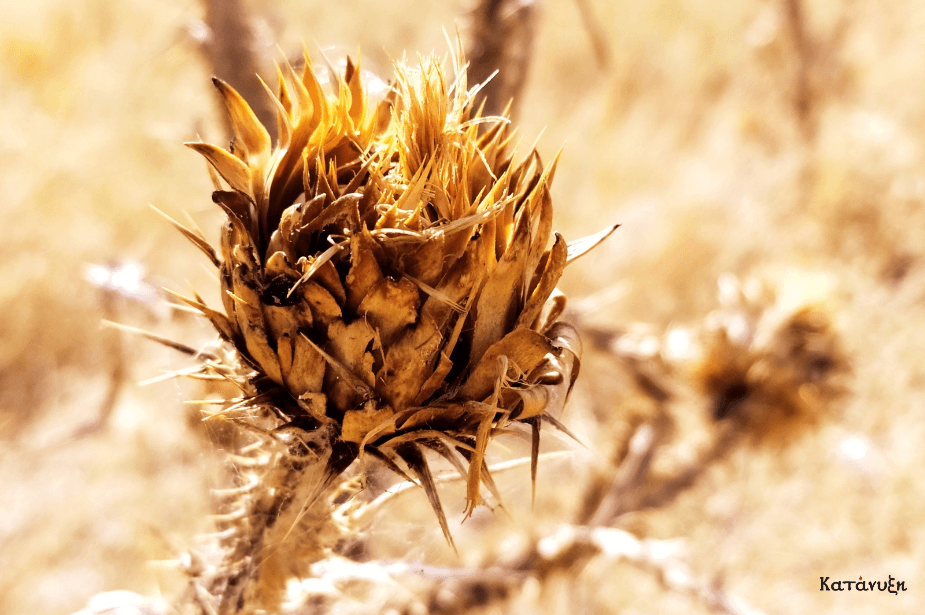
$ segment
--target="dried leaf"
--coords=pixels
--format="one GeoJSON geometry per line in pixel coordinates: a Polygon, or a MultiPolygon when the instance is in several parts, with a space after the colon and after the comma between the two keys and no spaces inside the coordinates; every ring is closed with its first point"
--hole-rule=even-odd
{"type": "Polygon", "coordinates": [[[534,329],[545,334],[552,326],[554,326],[564,311],[567,301],[565,295],[557,289],[553,289],[553,293],[544,305],[539,316],[534,329]]]}
{"type": "Polygon", "coordinates": [[[327,362],[334,370],[337,376],[344,380],[354,391],[368,399],[372,396],[372,391],[363,379],[357,375],[346,365],[337,358],[326,352],[316,344],[303,334],[301,335],[327,362]]]}
{"type": "Polygon", "coordinates": [[[573,241],[568,244],[568,255],[567,262],[570,263],[579,258],[594,248],[601,243],[621,225],[617,224],[598,233],[573,241]]]}
{"type": "Polygon", "coordinates": [[[465,405],[452,403],[445,405],[435,405],[411,408],[396,419],[396,428],[403,431],[407,431],[423,427],[431,429],[446,429],[452,427],[463,428],[466,424],[465,417],[471,412],[465,405]]]}
{"type": "MultiPolygon", "coordinates": [[[[378,407],[373,403],[369,403],[363,409],[347,411],[344,416],[341,436],[345,441],[362,443],[369,433],[394,419],[394,412],[388,406],[378,407]]],[[[380,437],[391,435],[395,430],[386,429],[380,432],[380,437]]]]}
{"type": "Polygon", "coordinates": [[[265,271],[265,278],[272,281],[277,281],[282,279],[290,283],[290,285],[294,285],[294,281],[300,277],[300,273],[293,268],[284,251],[276,251],[271,253],[267,259],[264,267],[265,271]]]}
{"type": "Polygon", "coordinates": [[[375,257],[374,245],[375,241],[364,227],[361,232],[350,238],[351,262],[351,268],[346,278],[346,300],[347,310],[352,313],[359,313],[358,308],[367,297],[371,289],[383,280],[383,275],[375,257]]]}
{"type": "Polygon", "coordinates": [[[486,281],[476,306],[474,327],[470,360],[470,367],[480,360],[485,351],[512,329],[518,315],[523,308],[526,258],[530,243],[529,215],[522,209],[518,217],[512,244],[507,249],[496,267],[491,273],[486,281]]]}
{"type": "MultiPolygon", "coordinates": [[[[216,191],[212,193],[212,201],[219,205],[228,216],[237,233],[234,245],[240,245],[255,246],[254,240],[258,235],[258,229],[254,219],[253,201],[245,193],[232,191],[216,191]]],[[[226,258],[226,262],[232,262],[226,258]]]]}
{"type": "MultiPolygon", "coordinates": [[[[445,349],[441,354],[439,361],[432,374],[428,377],[414,401],[414,405],[422,405],[446,384],[446,379],[453,365],[445,349]]],[[[461,317],[460,321],[466,320],[461,317]]]]}
{"type": "Polygon", "coordinates": [[[297,292],[310,307],[312,317],[319,330],[326,335],[330,324],[342,318],[342,310],[332,295],[324,288],[314,281],[310,280],[298,288],[297,292]]]}
{"type": "Polygon", "coordinates": [[[539,274],[539,281],[526,303],[516,323],[516,327],[528,327],[536,329],[535,324],[547,300],[554,290],[564,270],[567,260],[567,249],[565,241],[560,234],[556,233],[556,240],[553,246],[547,254],[543,271],[539,274]]]}
{"type": "MultiPolygon", "coordinates": [[[[417,324],[409,328],[386,352],[384,364],[378,375],[381,382],[380,392],[394,408],[401,410],[411,405],[420,393],[423,383],[434,368],[445,345],[446,334],[455,312],[445,299],[431,296],[424,302],[417,324]]],[[[472,241],[465,256],[451,271],[437,289],[450,301],[458,302],[480,283],[485,256],[485,241],[472,241]]]]}
{"type": "Polygon", "coordinates": [[[269,134],[265,128],[260,122],[250,107],[237,91],[221,79],[213,78],[213,83],[222,97],[229,114],[230,122],[236,138],[236,146],[238,142],[245,149],[246,155],[245,161],[249,163],[269,154],[271,143],[269,134]]]}
{"type": "Polygon", "coordinates": [[[373,357],[367,349],[374,336],[374,332],[367,322],[363,320],[356,320],[348,325],[341,320],[335,320],[329,328],[328,333],[330,341],[327,345],[331,353],[335,357],[353,374],[367,385],[371,389],[374,385],[375,379],[372,369],[373,357]]]}
{"type": "Polygon", "coordinates": [[[529,373],[544,361],[547,354],[555,350],[544,336],[529,329],[521,328],[511,332],[490,347],[484,354],[458,393],[464,399],[480,401],[486,398],[493,390],[498,379],[506,375],[499,372],[499,357],[508,357],[514,367],[525,373],[529,373]]]}
{"type": "Polygon", "coordinates": [[[191,142],[184,144],[205,157],[210,164],[228,184],[232,188],[245,194],[252,195],[252,191],[250,170],[245,162],[221,148],[207,143],[191,142]]]}
{"type": "Polygon", "coordinates": [[[445,251],[445,237],[443,232],[430,237],[418,245],[402,258],[405,272],[410,277],[420,280],[423,285],[432,286],[438,283],[443,271],[445,251]]]}
{"type": "Polygon", "coordinates": [[[263,317],[257,282],[252,271],[243,264],[239,264],[232,270],[233,296],[236,300],[235,307],[235,316],[243,337],[249,355],[264,371],[273,381],[279,384],[283,384],[281,372],[277,357],[268,340],[268,336],[263,317]]]}
{"type": "Polygon", "coordinates": [[[397,281],[387,278],[382,278],[366,293],[356,310],[357,315],[366,318],[370,325],[377,330],[384,345],[390,345],[398,333],[402,330],[416,322],[421,302],[417,287],[409,280],[404,278],[397,281]]]}

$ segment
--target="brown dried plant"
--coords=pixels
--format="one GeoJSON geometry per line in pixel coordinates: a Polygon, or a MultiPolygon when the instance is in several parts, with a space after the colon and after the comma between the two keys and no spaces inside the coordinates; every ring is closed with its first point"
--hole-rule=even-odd
{"type": "Polygon", "coordinates": [[[287,65],[278,72],[276,145],[239,93],[216,78],[236,135],[229,150],[205,143],[188,144],[207,159],[215,173],[214,202],[228,214],[217,251],[199,233],[175,223],[218,269],[224,310],[207,307],[200,297],[180,297],[211,321],[225,344],[220,353],[201,353],[202,364],[188,376],[232,381],[241,394],[210,413],[210,421],[229,421],[241,427],[238,450],[232,460],[240,485],[228,492],[227,512],[219,517],[224,562],[212,571],[194,570],[205,604],[223,614],[262,605],[340,538],[328,508],[312,506],[356,458],[366,454],[425,489],[448,542],[453,543],[425,453],[434,452],[454,465],[467,481],[467,516],[481,501],[480,484],[500,499],[484,459],[490,438],[523,424],[531,432],[534,482],[542,422],[564,429],[556,419],[578,374],[581,346],[576,330],[559,319],[566,301],[555,289],[565,266],[603,240],[614,228],[568,245],[558,233],[551,248],[552,206],[549,189],[556,163],[544,166],[535,149],[519,162],[511,150],[512,132],[506,117],[482,117],[472,104],[479,88],[468,89],[460,58],[454,57],[454,81],[448,84],[440,60],[422,57],[417,66],[397,63],[395,86],[380,102],[371,101],[357,66],[349,61],[330,93],[321,87],[307,53],[301,75],[287,65]]]}

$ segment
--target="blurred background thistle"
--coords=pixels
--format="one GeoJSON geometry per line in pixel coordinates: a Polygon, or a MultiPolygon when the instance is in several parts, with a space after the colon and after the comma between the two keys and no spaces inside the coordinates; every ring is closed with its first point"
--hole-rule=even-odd
{"type": "MultiPolygon", "coordinates": [[[[305,552],[301,582],[279,582],[279,610],[358,612],[746,612],[866,612],[885,597],[819,593],[818,578],[902,578],[913,588],[921,585],[923,489],[915,477],[921,464],[921,302],[922,104],[913,87],[925,74],[915,21],[919,5],[783,1],[740,3],[631,3],[357,5],[343,12],[270,1],[241,3],[256,68],[273,87],[277,43],[297,66],[303,39],[337,63],[362,45],[362,68],[383,77],[395,58],[447,48],[441,28],[458,24],[472,60],[478,42],[498,64],[517,62],[516,124],[525,145],[546,127],[538,150],[552,153],[565,143],[551,190],[557,231],[572,239],[618,220],[621,234],[571,266],[560,284],[585,345],[581,372],[562,420],[587,449],[544,428],[535,506],[531,506],[531,437],[499,436],[485,454],[505,509],[476,508],[462,526],[467,483],[454,468],[434,462],[434,479],[459,555],[449,546],[425,494],[366,463],[326,495],[328,524],[309,510],[302,520],[333,545],[334,558],[305,552]],[[494,51],[489,25],[504,19],[517,49],[494,51]]],[[[222,554],[211,551],[235,511],[225,490],[241,477],[217,449],[235,450],[248,441],[183,400],[221,401],[242,394],[228,379],[194,383],[168,378],[173,372],[199,370],[202,362],[100,326],[101,318],[137,327],[222,360],[234,358],[214,343],[214,329],[159,290],[166,286],[217,309],[223,303],[211,264],[193,265],[188,243],[147,208],[150,203],[193,230],[188,214],[215,246],[224,214],[201,197],[212,189],[206,173],[176,146],[183,141],[228,144],[226,116],[208,81],[223,41],[207,5],[85,2],[67,5],[51,0],[8,10],[0,39],[5,138],[0,150],[8,216],[4,277],[0,483],[8,503],[3,514],[0,611],[67,613],[86,606],[92,595],[119,588],[135,593],[101,597],[88,607],[104,613],[105,600],[152,610],[199,604],[189,578],[207,579],[222,554]]],[[[920,601],[909,590],[887,608],[911,610],[920,601]]],[[[256,101],[232,75],[218,75],[256,101]]]]}

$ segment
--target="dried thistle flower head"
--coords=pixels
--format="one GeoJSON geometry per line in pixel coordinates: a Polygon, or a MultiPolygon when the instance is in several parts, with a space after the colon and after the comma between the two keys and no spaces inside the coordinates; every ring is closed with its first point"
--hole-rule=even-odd
{"type": "Polygon", "coordinates": [[[832,413],[835,401],[845,392],[843,378],[851,370],[824,303],[800,301],[793,305],[781,304],[780,299],[753,279],[742,283],[733,276],[726,276],[720,283],[723,309],[713,314],[715,322],[702,358],[694,372],[695,385],[711,399],[713,420],[732,420],[738,430],[756,444],[784,445],[804,431],[819,424],[832,413]]]}
{"type": "Polygon", "coordinates": [[[201,311],[236,352],[236,365],[212,361],[205,368],[237,380],[247,395],[220,414],[324,457],[324,486],[363,452],[372,455],[400,474],[415,477],[425,489],[448,540],[450,536],[424,453],[427,448],[449,459],[467,478],[467,511],[480,503],[480,483],[494,489],[483,458],[489,439],[513,421],[532,425],[534,474],[541,420],[554,423],[577,375],[581,348],[576,330],[559,320],[565,300],[555,287],[566,265],[604,239],[613,229],[568,245],[557,233],[551,248],[552,208],[550,189],[556,162],[544,167],[534,150],[519,162],[510,151],[512,135],[505,117],[480,117],[460,66],[450,84],[438,59],[424,57],[417,66],[397,65],[394,87],[382,102],[370,104],[358,67],[348,61],[330,94],[321,87],[307,55],[301,76],[288,66],[279,73],[277,107],[279,142],[275,145],[244,100],[224,82],[214,81],[228,109],[235,136],[229,151],[206,143],[191,143],[231,189],[222,189],[217,179],[213,199],[227,214],[218,254],[199,233],[181,229],[219,268],[225,311],[210,309],[198,297],[185,300],[201,311]]]}

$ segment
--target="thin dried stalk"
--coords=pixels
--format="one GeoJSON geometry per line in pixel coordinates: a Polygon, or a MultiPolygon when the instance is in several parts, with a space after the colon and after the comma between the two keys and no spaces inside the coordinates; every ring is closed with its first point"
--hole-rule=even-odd
{"type": "Polygon", "coordinates": [[[807,19],[804,0],[781,0],[780,8],[793,51],[791,97],[793,108],[803,139],[810,143],[815,139],[819,113],[827,100],[844,93],[845,87],[850,84],[845,68],[838,56],[853,20],[852,2],[846,2],[833,29],[827,35],[811,31],[807,19]]]}
{"type": "Polygon", "coordinates": [[[815,119],[813,105],[814,101],[810,83],[810,73],[812,69],[814,49],[809,37],[806,26],[802,0],[782,0],[782,5],[795,53],[793,105],[803,137],[807,140],[811,140],[815,133],[815,119]]]}
{"type": "MultiPolygon", "coordinates": [[[[263,125],[272,133],[276,124],[275,111],[258,76],[266,73],[268,60],[261,51],[254,25],[254,18],[246,0],[202,0],[205,11],[205,21],[210,33],[202,46],[215,76],[233,86],[249,104],[263,125]]],[[[230,123],[226,126],[231,129],[230,123]]]]}
{"type": "MultiPolygon", "coordinates": [[[[128,374],[128,368],[122,331],[113,330],[106,333],[107,340],[106,344],[107,354],[111,363],[109,371],[109,381],[106,394],[95,418],[80,425],[74,432],[74,439],[80,439],[92,435],[107,427],[114,412],[119,398],[125,386],[128,374]]],[[[103,298],[103,311],[106,318],[115,318],[115,309],[113,298],[107,294],[103,298]]]]}
{"type": "Polygon", "coordinates": [[[683,544],[676,540],[641,539],[626,531],[613,528],[562,525],[554,534],[537,541],[535,551],[529,557],[538,559],[540,563],[532,566],[553,569],[573,566],[576,562],[582,563],[593,557],[602,557],[612,561],[624,561],[655,574],[662,586],[671,591],[686,594],[704,603],[712,612],[727,615],[761,615],[760,611],[746,605],[740,600],[729,597],[723,590],[720,581],[705,582],[696,575],[677,557],[683,549],[683,544]]]}
{"type": "MultiPolygon", "coordinates": [[[[574,574],[576,569],[595,559],[627,563],[655,575],[666,590],[687,595],[703,604],[712,612],[727,615],[761,615],[761,612],[726,594],[718,577],[708,581],[696,574],[680,559],[685,545],[677,540],[641,539],[626,531],[613,528],[562,525],[549,535],[533,538],[525,548],[497,561],[475,569],[433,566],[411,562],[372,561],[360,563],[337,557],[326,559],[313,566],[314,580],[301,597],[301,604],[310,605],[341,592],[346,594],[352,586],[378,585],[394,594],[396,589],[413,587],[418,597],[410,596],[405,601],[427,603],[429,613],[463,613],[474,607],[485,607],[508,599],[529,579],[543,579],[554,574],[574,574]]],[[[335,600],[327,605],[336,610],[339,603],[335,600]]]]}
{"type": "MultiPolygon", "coordinates": [[[[537,18],[535,0],[481,0],[471,13],[471,34],[466,54],[470,62],[468,73],[469,83],[487,83],[479,94],[484,103],[484,116],[501,115],[510,103],[519,99],[525,83],[530,62],[537,18]]],[[[512,106],[510,116],[514,117],[516,108],[512,106]]]]}
{"type": "Polygon", "coordinates": [[[596,16],[590,4],[589,0],[574,0],[579,11],[582,23],[590,39],[598,68],[603,69],[607,68],[610,64],[611,58],[611,51],[607,41],[606,34],[601,26],[601,22],[596,16]]]}

